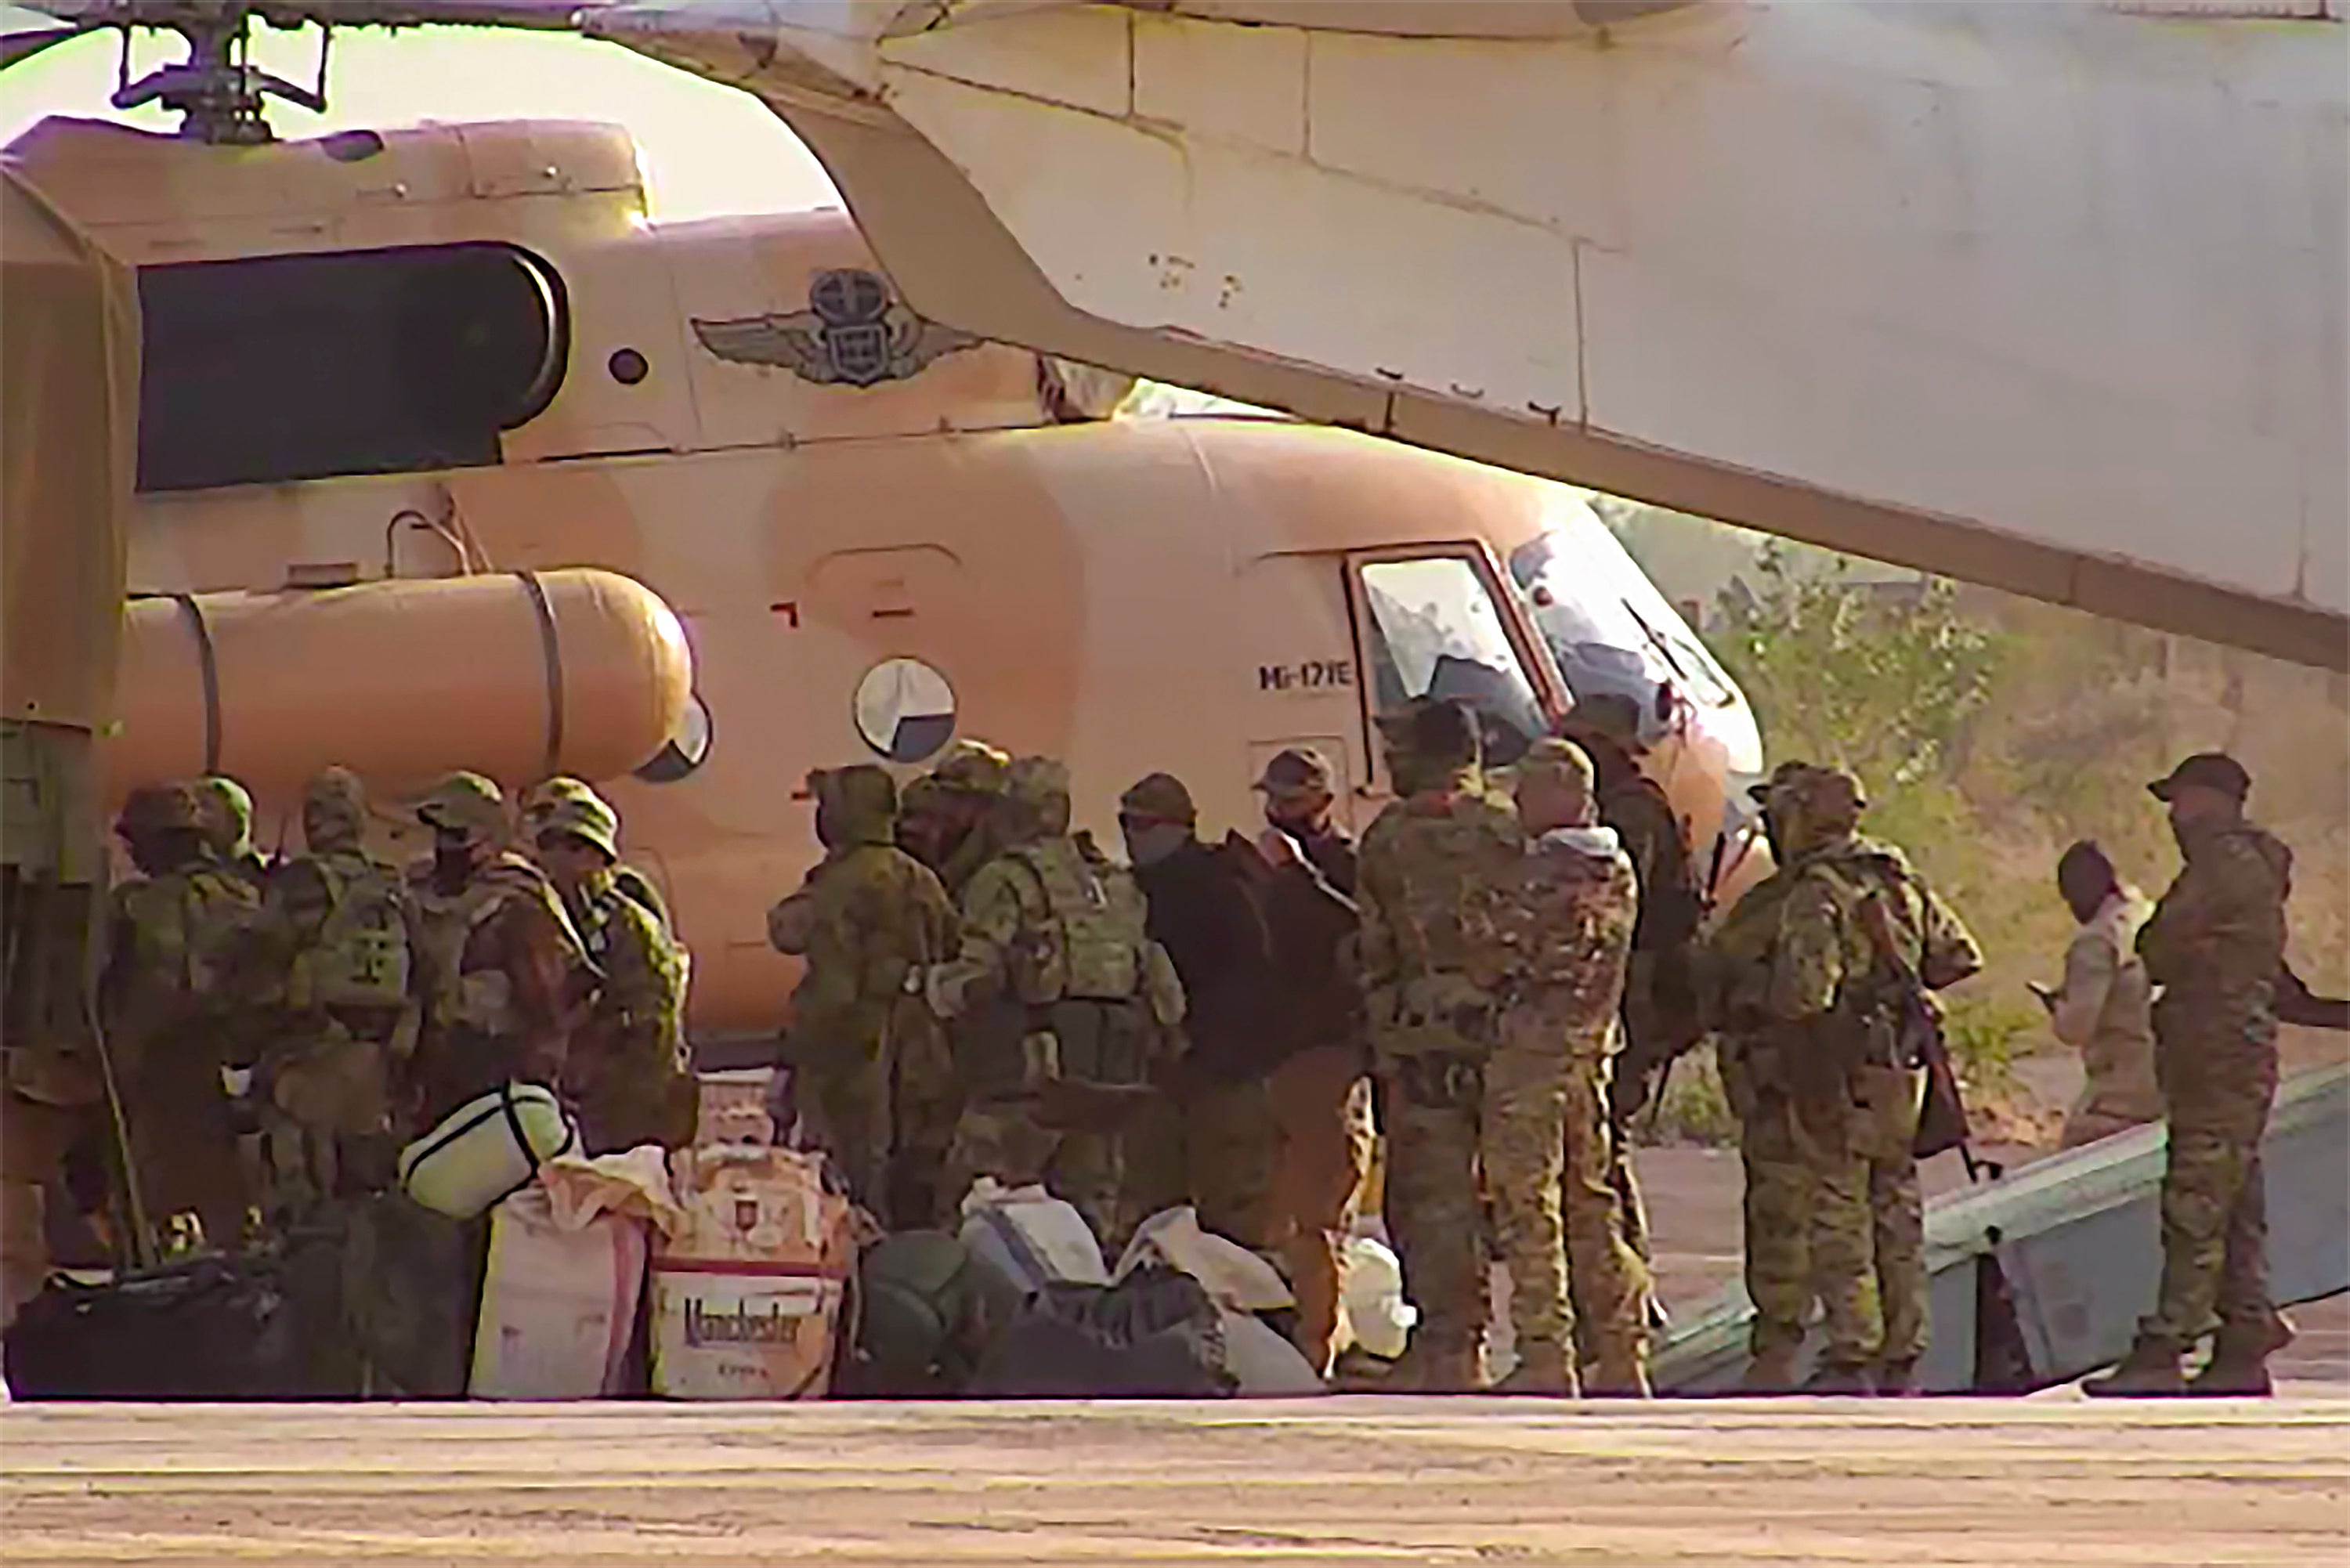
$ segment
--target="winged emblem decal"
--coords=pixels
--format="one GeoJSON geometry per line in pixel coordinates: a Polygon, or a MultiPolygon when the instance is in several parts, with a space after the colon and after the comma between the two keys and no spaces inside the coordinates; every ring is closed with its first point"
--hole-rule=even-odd
{"type": "Polygon", "coordinates": [[[811,283],[806,310],[723,320],[689,319],[698,340],[716,358],[738,363],[781,367],[815,384],[869,387],[885,380],[911,378],[942,355],[978,346],[982,338],[925,319],[894,297],[886,279],[862,268],[821,271],[811,283]]]}

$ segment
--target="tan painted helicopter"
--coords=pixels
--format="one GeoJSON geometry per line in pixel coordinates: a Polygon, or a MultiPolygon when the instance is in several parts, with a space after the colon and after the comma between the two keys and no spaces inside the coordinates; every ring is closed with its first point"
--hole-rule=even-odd
{"type": "Polygon", "coordinates": [[[910,773],[958,733],[1068,760],[1082,824],[1108,836],[1118,791],[1157,768],[1190,782],[1211,833],[1253,820],[1252,780],[1275,750],[1310,742],[1342,774],[1341,810],[1359,830],[1388,794],[1369,726],[1377,713],[1429,691],[1471,699],[1504,754],[1597,691],[1638,699],[1655,771],[1723,889],[1762,862],[1734,788],[1762,770],[1761,742],[1744,699],[1573,489],[1365,437],[1270,418],[1108,418],[1128,382],[947,330],[911,313],[839,213],[650,224],[630,141],[617,127],[513,121],[244,145],[51,119],[10,147],[11,166],[140,272],[145,354],[130,568],[131,611],[114,783],[218,766],[255,785],[268,840],[310,768],[344,760],[391,798],[447,767],[477,766],[515,787],[558,768],[610,779],[635,858],[660,882],[697,958],[691,1027],[704,1044],[773,1030],[791,973],[764,940],[764,911],[816,855],[801,778],[810,767],[876,759],[910,773]]]}

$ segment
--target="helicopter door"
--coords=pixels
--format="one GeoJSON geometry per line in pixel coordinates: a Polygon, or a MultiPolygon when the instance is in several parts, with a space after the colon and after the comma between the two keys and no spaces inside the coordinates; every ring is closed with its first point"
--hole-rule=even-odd
{"type": "MultiPolygon", "coordinates": [[[[1420,697],[1464,701],[1479,713],[1488,763],[1502,766],[1515,762],[1534,739],[1551,732],[1562,707],[1554,673],[1534,654],[1492,564],[1479,545],[1467,543],[1348,556],[1348,573],[1367,716],[1373,721],[1399,712],[1420,697]]],[[[1375,784],[1384,793],[1392,793],[1374,732],[1366,736],[1375,784]]]]}

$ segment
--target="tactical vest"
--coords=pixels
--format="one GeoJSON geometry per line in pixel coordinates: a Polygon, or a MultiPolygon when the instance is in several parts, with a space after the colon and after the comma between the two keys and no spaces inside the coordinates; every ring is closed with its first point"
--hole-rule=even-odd
{"type": "Polygon", "coordinates": [[[398,1009],[410,998],[413,963],[407,899],[394,874],[387,867],[351,857],[319,857],[311,861],[326,888],[329,901],[328,917],[315,943],[296,961],[293,1001],[328,1007],[398,1009]]]}
{"type": "Polygon", "coordinates": [[[1045,841],[1011,848],[1004,857],[1023,867],[1035,884],[1045,907],[1043,919],[1025,922],[1009,960],[1009,978],[1015,996],[1033,1008],[1068,1000],[1124,1001],[1141,994],[1146,976],[1147,908],[1139,886],[1125,873],[1093,864],[1066,841],[1045,841]]]}
{"type": "Polygon", "coordinates": [[[521,1031],[510,979],[502,970],[463,971],[463,959],[474,933],[512,898],[525,896],[523,878],[540,875],[524,865],[504,865],[478,877],[454,896],[427,890],[419,894],[415,951],[424,976],[427,1023],[435,1030],[464,1029],[494,1037],[511,1037],[521,1031]]]}

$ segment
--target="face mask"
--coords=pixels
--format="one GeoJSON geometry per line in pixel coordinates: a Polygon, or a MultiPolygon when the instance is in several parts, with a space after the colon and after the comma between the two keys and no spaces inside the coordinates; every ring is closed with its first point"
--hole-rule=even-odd
{"type": "Polygon", "coordinates": [[[472,870],[473,858],[469,846],[461,841],[437,840],[432,854],[432,877],[437,884],[444,888],[452,888],[463,884],[472,870]]]}
{"type": "Polygon", "coordinates": [[[1191,829],[1180,824],[1156,824],[1144,827],[1128,827],[1123,830],[1130,858],[1137,867],[1157,864],[1181,847],[1191,838],[1191,829]]]}

